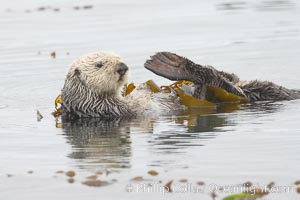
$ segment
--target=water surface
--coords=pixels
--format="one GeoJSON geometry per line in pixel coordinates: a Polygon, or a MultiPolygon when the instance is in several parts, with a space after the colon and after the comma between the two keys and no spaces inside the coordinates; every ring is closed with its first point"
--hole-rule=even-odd
{"type": "MultiPolygon", "coordinates": [[[[2,0],[0,11],[0,130],[0,199],[7,199],[84,199],[104,198],[109,199],[172,198],[176,199],[193,198],[210,199],[210,185],[234,185],[249,181],[262,186],[273,180],[277,185],[294,187],[293,182],[299,179],[300,111],[300,101],[264,102],[247,105],[225,107],[217,112],[192,111],[173,116],[116,121],[85,120],[64,124],[63,128],[57,128],[55,119],[51,115],[54,99],[60,93],[69,64],[80,55],[101,50],[116,52],[122,56],[130,66],[131,80],[138,84],[150,79],[160,84],[167,84],[171,82],[155,75],[143,68],[143,64],[148,57],[158,51],[172,51],[185,56],[201,64],[209,64],[219,69],[238,74],[242,80],[269,80],[293,89],[299,89],[300,38],[299,5],[298,1],[275,1],[265,0],[243,1],[180,1],[163,0],[140,1],[136,0],[91,1],[41,1],[33,0],[21,2],[13,0],[9,2],[2,0]],[[177,183],[179,179],[187,178],[189,183],[194,184],[198,181],[205,181],[203,192],[195,193],[191,192],[164,194],[157,192],[128,192],[125,187],[131,183],[135,189],[137,183],[129,180],[138,175],[156,183],[161,180],[163,184],[172,179],[177,183]],[[101,179],[111,181],[112,185],[96,188],[92,188],[81,184],[84,178],[98,170],[105,171],[107,175],[101,175],[101,179]],[[66,176],[55,173],[57,170],[76,170],[75,184],[68,184],[66,176]],[[74,6],[94,5],[92,9],[84,9],[74,10],[74,6]],[[160,174],[154,178],[146,173],[152,168],[160,174]],[[39,123],[36,118],[37,108],[44,117],[39,123]],[[50,55],[51,51],[57,52],[54,60],[50,55]],[[46,10],[38,11],[39,7],[46,7],[46,10]],[[59,11],[52,10],[59,7],[59,11]],[[33,170],[32,174],[27,172],[33,170]]],[[[300,196],[295,192],[272,193],[264,199],[296,199],[300,196]]],[[[226,195],[218,192],[217,200],[226,195]]]]}

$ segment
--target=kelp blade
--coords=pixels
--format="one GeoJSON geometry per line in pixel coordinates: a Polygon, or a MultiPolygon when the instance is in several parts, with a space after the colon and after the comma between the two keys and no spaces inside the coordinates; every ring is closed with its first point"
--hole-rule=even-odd
{"type": "Polygon", "coordinates": [[[125,90],[124,96],[126,96],[130,94],[136,87],[134,84],[135,83],[131,83],[128,85],[127,86],[125,90]]]}
{"type": "Polygon", "coordinates": [[[182,104],[190,108],[195,108],[199,107],[204,108],[216,108],[216,104],[213,103],[205,100],[201,100],[191,96],[184,93],[182,89],[178,87],[176,87],[175,90],[180,97],[182,101],[182,104]]]}
{"type": "Polygon", "coordinates": [[[262,197],[259,195],[254,195],[247,193],[238,193],[240,194],[235,194],[229,195],[223,198],[223,200],[235,200],[242,199],[257,200],[255,199],[262,197]]]}
{"type": "Polygon", "coordinates": [[[56,108],[59,106],[57,105],[62,103],[62,99],[61,95],[58,95],[55,100],[55,108],[56,108]]]}
{"type": "Polygon", "coordinates": [[[158,86],[157,85],[153,80],[149,80],[145,82],[147,83],[146,84],[149,86],[150,86],[151,91],[154,93],[156,93],[161,92],[161,88],[158,86]]]}
{"type": "Polygon", "coordinates": [[[207,89],[207,91],[212,93],[215,98],[222,102],[246,102],[248,101],[247,98],[236,95],[216,86],[208,86],[207,89]]]}
{"type": "Polygon", "coordinates": [[[55,102],[55,109],[53,113],[52,111],[52,115],[56,118],[59,117],[62,113],[62,106],[58,106],[61,105],[63,101],[61,95],[58,95],[56,98],[54,104],[55,102]]]}

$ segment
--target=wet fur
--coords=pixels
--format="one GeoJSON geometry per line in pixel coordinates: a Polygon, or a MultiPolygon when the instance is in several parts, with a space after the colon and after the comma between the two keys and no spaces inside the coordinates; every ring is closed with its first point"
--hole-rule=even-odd
{"type": "Polygon", "coordinates": [[[120,57],[116,55],[108,53],[94,53],[82,57],[74,62],[71,66],[67,75],[64,86],[62,90],[63,108],[63,118],[99,117],[106,118],[112,118],[122,116],[133,116],[135,113],[131,110],[129,106],[120,95],[120,88],[124,85],[127,80],[127,72],[122,78],[117,72],[117,67],[124,64],[120,57]],[[103,65],[97,68],[97,64],[103,65]]]}

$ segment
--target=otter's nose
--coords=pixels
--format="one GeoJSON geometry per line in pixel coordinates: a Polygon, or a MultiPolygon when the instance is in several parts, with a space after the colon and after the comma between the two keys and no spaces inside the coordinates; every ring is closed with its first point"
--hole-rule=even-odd
{"type": "Polygon", "coordinates": [[[117,72],[121,75],[123,75],[127,72],[128,68],[125,64],[122,64],[118,67],[117,72]]]}

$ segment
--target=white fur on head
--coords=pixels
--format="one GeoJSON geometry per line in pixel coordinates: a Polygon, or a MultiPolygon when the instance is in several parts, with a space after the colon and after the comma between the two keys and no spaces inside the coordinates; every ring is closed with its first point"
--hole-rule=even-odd
{"type": "Polygon", "coordinates": [[[92,53],[81,57],[79,59],[72,63],[67,76],[72,77],[77,76],[83,84],[91,90],[99,94],[99,95],[104,94],[117,94],[122,86],[126,83],[128,76],[128,71],[122,77],[117,71],[120,65],[124,65],[128,66],[121,58],[121,57],[113,53],[103,52],[92,53]]]}

